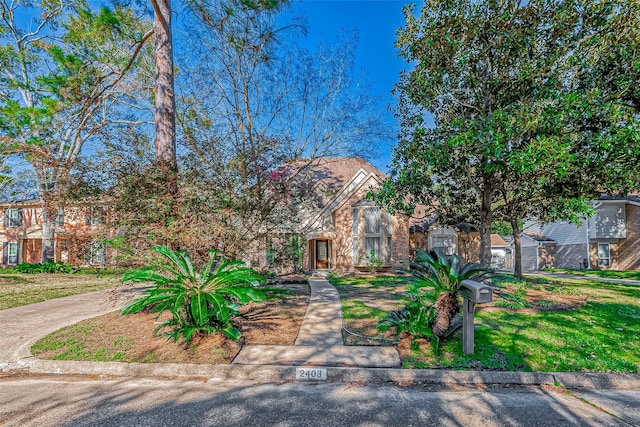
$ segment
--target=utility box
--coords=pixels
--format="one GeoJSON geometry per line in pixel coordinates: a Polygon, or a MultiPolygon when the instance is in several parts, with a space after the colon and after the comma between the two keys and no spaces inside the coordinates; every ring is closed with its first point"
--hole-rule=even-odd
{"type": "Polygon", "coordinates": [[[463,338],[463,353],[468,354],[474,354],[474,315],[476,303],[486,303],[492,301],[492,291],[491,287],[476,281],[470,280],[462,280],[459,292],[463,297],[463,328],[462,332],[463,338]]]}
{"type": "Polygon", "coordinates": [[[470,280],[463,280],[461,283],[461,288],[459,292],[464,298],[469,300],[475,303],[484,303],[492,301],[492,291],[491,287],[476,281],[470,280]]]}

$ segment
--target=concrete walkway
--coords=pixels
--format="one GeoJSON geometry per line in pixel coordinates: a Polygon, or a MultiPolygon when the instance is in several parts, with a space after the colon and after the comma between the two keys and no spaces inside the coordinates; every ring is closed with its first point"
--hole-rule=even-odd
{"type": "Polygon", "coordinates": [[[30,365],[34,359],[31,354],[30,348],[37,340],[63,327],[77,323],[81,321],[117,310],[122,307],[133,296],[133,289],[118,291],[114,290],[100,291],[70,296],[0,311],[0,323],[2,327],[0,338],[0,371],[23,368],[30,365]]]}
{"type": "MultiPolygon", "coordinates": [[[[244,346],[232,363],[238,365],[289,365],[347,367],[370,367],[387,368],[400,367],[399,355],[395,347],[344,346],[342,338],[342,310],[339,295],[336,289],[327,280],[311,278],[309,282],[311,290],[309,305],[298,336],[294,346],[264,345],[254,345],[244,346]]],[[[124,291],[109,290],[76,295],[0,311],[0,323],[2,330],[0,337],[0,371],[29,368],[37,359],[31,355],[30,348],[37,340],[63,327],[94,317],[120,309],[133,295],[132,290],[124,291]]]]}
{"type": "Polygon", "coordinates": [[[294,346],[264,345],[254,345],[244,346],[234,360],[232,364],[247,365],[288,365],[364,367],[400,367],[399,355],[395,347],[353,346],[344,346],[342,335],[342,309],[338,292],[329,282],[321,278],[311,278],[309,282],[311,294],[307,311],[294,346]]]}
{"type": "Polygon", "coordinates": [[[247,346],[231,365],[98,362],[39,360],[31,355],[30,347],[37,340],[58,329],[120,308],[132,297],[131,292],[102,291],[72,296],[0,311],[0,372],[24,372],[35,374],[55,374],[130,377],[191,378],[207,378],[223,380],[246,380],[266,382],[286,382],[296,379],[297,365],[326,366],[326,382],[381,384],[429,384],[468,385],[551,386],[561,384],[570,389],[627,390],[640,390],[640,374],[516,372],[405,369],[392,369],[399,366],[398,355],[394,347],[372,347],[344,346],[339,339],[342,322],[337,291],[325,279],[311,279],[312,298],[298,342],[296,346],[247,346]],[[322,337],[329,345],[318,341],[322,337]],[[316,328],[311,327],[315,319],[316,328]]]}

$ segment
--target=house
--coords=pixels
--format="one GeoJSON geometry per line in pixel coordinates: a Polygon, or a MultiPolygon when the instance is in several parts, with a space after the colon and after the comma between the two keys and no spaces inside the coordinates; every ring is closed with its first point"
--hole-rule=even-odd
{"type": "Polygon", "coordinates": [[[392,215],[367,198],[367,193],[380,187],[385,177],[381,172],[361,158],[321,158],[312,162],[308,176],[313,182],[315,194],[314,203],[307,208],[297,228],[296,232],[305,238],[304,270],[353,270],[366,268],[372,254],[383,263],[384,267],[399,267],[401,263],[409,258],[409,218],[403,215],[392,215]]]}
{"type": "MultiPolygon", "coordinates": [[[[53,260],[68,262],[78,265],[102,265],[106,263],[104,246],[100,241],[99,235],[106,217],[106,208],[99,206],[71,206],[73,207],[60,208],[54,221],[55,227],[53,260]]],[[[37,198],[32,200],[5,202],[0,203],[0,211],[3,216],[3,220],[0,224],[0,242],[2,246],[2,259],[1,266],[5,267],[23,263],[39,263],[42,259],[42,210],[41,203],[37,198]]]]}
{"type": "MultiPolygon", "coordinates": [[[[480,246],[480,236],[476,227],[470,224],[462,223],[452,226],[442,226],[436,224],[436,215],[421,220],[413,219],[410,228],[410,244],[412,250],[418,249],[429,251],[437,248],[445,255],[459,254],[462,263],[479,262],[480,246]]],[[[492,256],[491,267],[497,270],[513,271],[513,259],[511,245],[497,234],[491,234],[491,250],[492,256]]]]}
{"type": "Polygon", "coordinates": [[[522,266],[524,272],[532,272],[547,268],[590,269],[640,270],[640,196],[618,197],[605,197],[593,202],[595,213],[578,224],[572,224],[566,221],[562,221],[544,224],[529,220],[525,224],[522,239],[522,266]]]}
{"type": "Polygon", "coordinates": [[[513,251],[509,242],[508,242],[501,236],[497,234],[491,234],[491,254],[492,252],[491,268],[495,270],[504,271],[509,271],[513,272],[513,251]]]}
{"type": "MultiPolygon", "coordinates": [[[[409,218],[402,215],[391,215],[366,197],[370,191],[379,187],[386,176],[361,158],[322,158],[313,160],[300,160],[300,164],[292,165],[291,170],[295,172],[298,180],[294,191],[305,195],[293,199],[299,213],[285,218],[281,225],[276,223],[266,239],[253,240],[244,257],[253,266],[263,268],[279,255],[277,251],[287,247],[291,241],[302,242],[302,268],[308,271],[319,270],[347,270],[366,269],[372,256],[380,260],[385,268],[398,267],[409,258],[409,218]]],[[[107,256],[103,242],[108,231],[103,225],[107,212],[107,208],[83,205],[61,208],[56,223],[54,260],[65,261],[78,265],[87,264],[105,264],[107,256]]],[[[27,262],[40,262],[42,258],[42,210],[39,200],[0,203],[4,219],[0,232],[0,241],[3,247],[3,266],[27,262]]],[[[287,172],[284,167],[277,170],[276,174],[287,172]]]]}

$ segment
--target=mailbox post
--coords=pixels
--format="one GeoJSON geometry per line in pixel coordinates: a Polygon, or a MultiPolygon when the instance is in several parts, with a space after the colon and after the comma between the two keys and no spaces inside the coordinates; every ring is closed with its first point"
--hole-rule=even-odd
{"type": "Polygon", "coordinates": [[[484,303],[492,301],[492,292],[491,287],[472,280],[462,280],[459,292],[463,297],[463,354],[474,354],[474,315],[476,303],[484,303]]]}

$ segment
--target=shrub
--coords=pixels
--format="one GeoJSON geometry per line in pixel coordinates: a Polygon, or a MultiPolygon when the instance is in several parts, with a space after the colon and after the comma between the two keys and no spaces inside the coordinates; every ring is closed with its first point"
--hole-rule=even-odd
{"type": "Polygon", "coordinates": [[[175,251],[165,246],[156,246],[152,249],[162,256],[163,260],[156,273],[149,267],[132,271],[124,275],[123,282],[150,282],[154,285],[146,290],[143,297],[133,300],[121,311],[124,315],[136,313],[146,309],[160,314],[170,310],[171,318],[158,326],[154,332],[157,333],[169,330],[163,334],[177,342],[182,338],[184,343],[188,343],[195,332],[211,334],[219,330],[230,338],[236,340],[240,337],[240,333],[233,323],[233,318],[238,315],[238,307],[253,301],[262,301],[266,296],[254,287],[264,280],[255,270],[243,266],[243,261],[226,259],[215,250],[210,250],[208,261],[197,274],[189,255],[184,251],[175,251]]]}
{"type": "Polygon", "coordinates": [[[70,273],[75,271],[75,267],[73,265],[65,263],[61,261],[56,262],[52,261],[49,261],[43,264],[37,263],[24,263],[18,264],[15,268],[16,271],[20,273],[26,273],[30,274],[41,273],[70,273]]]}
{"type": "Polygon", "coordinates": [[[367,269],[368,269],[370,273],[375,273],[378,269],[382,268],[384,264],[384,260],[376,256],[375,252],[373,250],[366,256],[365,260],[367,264],[367,269]]]}
{"type": "Polygon", "coordinates": [[[378,326],[378,330],[384,332],[394,327],[396,335],[399,335],[406,331],[414,337],[419,338],[431,339],[434,337],[431,327],[435,317],[435,307],[434,302],[427,299],[413,299],[407,303],[403,309],[399,310],[390,311],[388,315],[382,320],[378,326]]]}
{"type": "Polygon", "coordinates": [[[461,264],[461,257],[457,254],[450,256],[445,256],[438,248],[429,253],[421,251],[417,252],[415,261],[411,262],[412,274],[422,282],[422,286],[428,286],[433,288],[437,295],[435,302],[435,315],[432,328],[434,335],[439,339],[444,338],[448,333],[453,317],[459,313],[459,307],[457,299],[457,293],[460,289],[462,281],[468,279],[479,279],[492,271],[476,263],[468,263],[463,266],[461,264]]]}
{"type": "Polygon", "coordinates": [[[429,253],[422,251],[417,251],[415,260],[410,263],[410,273],[418,279],[409,286],[408,295],[411,299],[404,309],[389,314],[383,321],[379,327],[384,330],[392,326],[400,333],[406,330],[415,336],[429,339],[435,337],[439,340],[449,335],[452,320],[459,312],[457,294],[464,279],[477,279],[492,271],[472,262],[461,267],[459,255],[447,256],[437,249],[429,253]]]}

